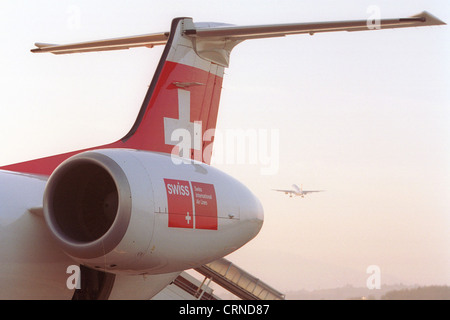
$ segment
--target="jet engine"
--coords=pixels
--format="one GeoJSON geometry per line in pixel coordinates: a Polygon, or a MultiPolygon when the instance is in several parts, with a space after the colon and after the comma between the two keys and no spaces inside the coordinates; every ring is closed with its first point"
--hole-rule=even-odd
{"type": "Polygon", "coordinates": [[[217,169],[203,163],[158,153],[125,149],[104,149],[81,153],[70,158],[61,164],[49,178],[44,195],[44,213],[47,224],[53,236],[65,252],[79,263],[95,269],[117,274],[158,274],[180,271],[204,264],[226,255],[239,248],[258,234],[263,222],[263,211],[259,200],[241,183],[217,169]]]}

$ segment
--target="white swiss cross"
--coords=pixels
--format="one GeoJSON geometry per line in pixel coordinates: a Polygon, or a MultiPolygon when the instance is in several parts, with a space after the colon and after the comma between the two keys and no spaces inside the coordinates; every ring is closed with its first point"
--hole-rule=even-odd
{"type": "Polygon", "coordinates": [[[188,226],[190,224],[190,220],[192,219],[189,214],[189,212],[187,212],[187,214],[185,218],[187,222],[188,226]]]}
{"type": "Polygon", "coordinates": [[[180,156],[186,157],[190,158],[190,149],[194,149],[201,150],[202,138],[201,140],[202,126],[201,121],[190,122],[190,91],[178,89],[178,115],[179,119],[176,119],[164,117],[164,129],[165,145],[171,145],[178,146],[180,151],[180,156]]]}

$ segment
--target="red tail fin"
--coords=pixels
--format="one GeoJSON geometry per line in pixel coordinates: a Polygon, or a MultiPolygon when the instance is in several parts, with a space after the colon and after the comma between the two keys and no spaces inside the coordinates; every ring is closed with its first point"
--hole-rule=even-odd
{"type": "MultiPolygon", "coordinates": [[[[131,130],[121,141],[122,147],[144,150],[179,154],[186,158],[194,158],[209,163],[210,155],[203,152],[207,146],[202,137],[208,129],[215,129],[223,76],[224,67],[199,57],[193,47],[193,40],[183,36],[183,28],[188,22],[192,23],[190,19],[176,19],[173,23],[168,41],[159,65],[136,122],[131,130]]],[[[120,146],[119,142],[114,146],[120,146]]]]}
{"type": "Polygon", "coordinates": [[[127,148],[175,154],[209,163],[211,155],[212,135],[206,134],[208,141],[202,141],[206,131],[215,128],[224,71],[224,66],[202,58],[197,53],[193,46],[193,39],[183,36],[185,25],[193,25],[191,18],[178,18],[173,21],[164,51],[135,123],[127,135],[117,142],[93,148],[62,154],[3,167],[2,169],[29,173],[49,175],[63,161],[73,155],[88,150],[110,148],[127,148]]]}

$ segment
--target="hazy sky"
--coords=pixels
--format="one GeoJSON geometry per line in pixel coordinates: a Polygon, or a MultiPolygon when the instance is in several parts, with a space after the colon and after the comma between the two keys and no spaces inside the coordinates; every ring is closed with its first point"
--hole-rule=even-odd
{"type": "MultiPolygon", "coordinates": [[[[372,265],[380,266],[382,283],[429,284],[450,284],[450,89],[450,27],[434,27],[349,33],[344,32],[248,41],[238,45],[232,53],[230,66],[225,75],[217,128],[225,134],[239,130],[255,133],[258,140],[257,152],[256,163],[251,163],[249,156],[241,163],[216,156],[215,165],[243,182],[260,198],[265,210],[265,220],[262,232],[251,242],[227,258],[280,290],[286,290],[336,287],[347,283],[364,286],[369,275],[365,270],[372,265]],[[327,191],[302,198],[291,198],[270,189],[289,188],[294,182],[306,189],[323,189],[327,191]]],[[[450,23],[450,4],[445,1],[129,1],[34,1],[1,0],[0,5],[0,89],[0,135],[2,142],[0,165],[7,164],[111,142],[121,138],[133,124],[163,48],[133,50],[60,56],[29,53],[34,42],[65,43],[168,31],[173,17],[190,16],[197,22],[214,21],[241,25],[359,19],[367,19],[376,5],[383,18],[407,17],[425,10],[450,23]]],[[[217,151],[238,152],[216,144],[217,151]]]]}

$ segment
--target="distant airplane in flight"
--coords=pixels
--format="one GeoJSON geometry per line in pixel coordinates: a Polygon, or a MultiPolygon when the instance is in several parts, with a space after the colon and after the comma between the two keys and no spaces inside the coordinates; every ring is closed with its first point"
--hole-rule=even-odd
{"type": "Polygon", "coordinates": [[[325,190],[303,190],[302,188],[302,184],[300,188],[295,184],[293,184],[292,187],[294,189],[290,190],[278,189],[274,189],[275,191],[284,192],[285,194],[289,194],[290,197],[297,196],[301,196],[302,198],[309,193],[322,192],[325,190]]]}

